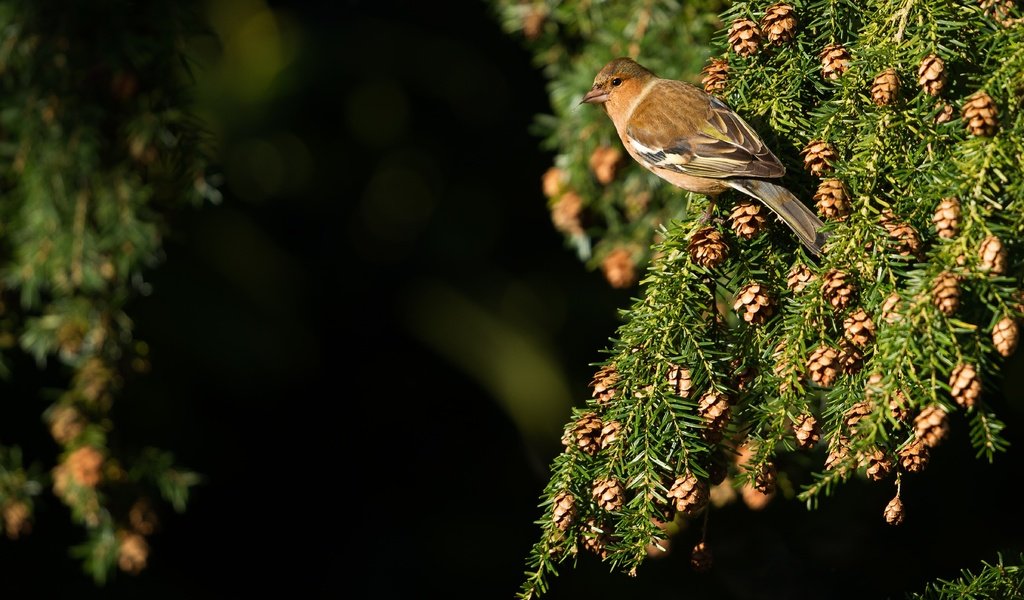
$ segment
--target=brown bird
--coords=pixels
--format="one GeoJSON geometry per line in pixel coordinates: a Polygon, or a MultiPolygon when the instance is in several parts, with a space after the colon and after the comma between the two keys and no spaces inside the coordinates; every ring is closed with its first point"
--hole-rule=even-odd
{"type": "Polygon", "coordinates": [[[820,256],[825,238],[822,221],[787,189],[768,180],[783,177],[786,169],[744,120],[720,100],[685,82],[660,78],[630,58],[618,58],[608,63],[597,75],[592,88],[583,98],[581,103],[601,104],[613,122],[623,145],[635,160],[658,176],[683,189],[709,196],[712,205],[719,194],[731,188],[760,200],[783,220],[811,252],[820,256]]]}

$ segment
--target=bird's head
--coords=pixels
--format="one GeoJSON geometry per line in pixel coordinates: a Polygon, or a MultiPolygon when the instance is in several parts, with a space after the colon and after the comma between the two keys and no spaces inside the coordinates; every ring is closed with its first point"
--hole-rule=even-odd
{"type": "Polygon", "coordinates": [[[607,102],[613,102],[618,98],[632,97],[639,92],[650,78],[655,77],[653,73],[630,58],[622,57],[613,60],[605,65],[597,75],[591,90],[582,98],[581,103],[603,104],[607,102]]]}

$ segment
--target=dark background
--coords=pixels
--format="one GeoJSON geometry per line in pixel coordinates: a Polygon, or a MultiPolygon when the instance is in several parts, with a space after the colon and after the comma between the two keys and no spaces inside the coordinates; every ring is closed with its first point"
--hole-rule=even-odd
{"type": "MultiPolygon", "coordinates": [[[[515,38],[502,33],[487,3],[275,3],[271,5],[296,36],[295,53],[258,109],[216,106],[226,179],[224,202],[173,217],[164,263],[150,274],[155,292],[132,306],[137,334],[152,346],[152,373],[129,382],[113,414],[120,444],[163,446],[205,477],[185,515],[166,514],[162,531],[153,537],[150,566],[138,577],[119,575],[98,591],[66,551],[82,534],[55,498],[42,501],[33,534],[17,542],[0,541],[0,596],[197,597],[272,590],[318,597],[512,597],[521,583],[525,557],[539,533],[537,504],[570,404],[584,399],[592,369],[635,291],[612,291],[599,273],[587,273],[550,225],[539,178],[552,161],[529,131],[534,115],[549,111],[544,78],[515,38]],[[489,378],[431,336],[432,326],[447,328],[477,359],[518,360],[499,332],[527,332],[567,385],[570,397],[552,391],[551,406],[526,429],[489,378]],[[261,187],[261,162],[245,159],[254,139],[283,139],[293,140],[276,154],[287,183],[261,187]],[[490,319],[450,320],[464,306],[490,319]]],[[[668,558],[647,563],[632,580],[585,556],[554,579],[550,598],[887,598],[922,590],[925,582],[1021,550],[1024,531],[1013,486],[1019,478],[1021,412],[993,398],[1015,444],[994,466],[972,459],[962,419],[925,474],[910,478],[903,490],[909,519],[900,529],[885,526],[880,515],[893,490],[887,485],[849,484],[817,511],[779,500],[758,514],[735,504],[713,513],[709,533],[717,564],[707,575],[692,574],[686,562],[696,532],[684,530],[668,558]]],[[[33,406],[18,418],[39,430],[22,435],[41,454],[55,451],[33,406]]],[[[16,384],[26,398],[46,379],[24,367],[16,384]]]]}

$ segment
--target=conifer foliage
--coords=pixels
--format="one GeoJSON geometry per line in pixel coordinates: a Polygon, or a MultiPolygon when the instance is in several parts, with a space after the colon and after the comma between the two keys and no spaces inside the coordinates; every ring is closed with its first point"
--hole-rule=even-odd
{"type": "MultiPolygon", "coordinates": [[[[542,595],[557,566],[582,551],[593,551],[614,567],[633,574],[674,519],[709,518],[704,488],[735,486],[753,509],[773,498],[781,454],[803,451],[819,465],[815,472],[785,474],[810,508],[853,476],[892,487],[893,499],[877,515],[894,526],[914,517],[900,501],[900,490],[928,466],[930,449],[944,442],[951,428],[967,428],[975,454],[990,461],[1005,447],[1002,423],[986,399],[1015,345],[1022,312],[1020,241],[1024,225],[1024,115],[1020,102],[1024,62],[1024,30],[1015,3],[986,0],[979,3],[809,0],[788,2],[600,3],[494,1],[507,31],[522,37],[548,76],[553,115],[538,118],[548,148],[557,154],[544,186],[555,225],[592,269],[616,249],[627,248],[635,261],[649,261],[639,297],[628,311],[599,370],[616,373],[615,383],[576,411],[542,496],[541,538],[532,550],[521,597],[542,595]],[[601,109],[575,108],[601,66],[616,55],[630,55],[662,77],[689,80],[719,97],[750,122],[787,167],[786,185],[820,214],[831,237],[820,260],[807,255],[789,231],[772,217],[759,219],[744,197],[722,197],[710,222],[699,219],[708,199],[669,186],[630,162],[600,176],[589,167],[588,158],[602,147],[618,147],[615,132],[601,109]],[[602,445],[595,432],[616,422],[615,441],[602,445]],[[686,394],[678,386],[680,372],[687,374],[686,394]]],[[[715,540],[701,538],[699,565],[707,569],[715,540]]]]}

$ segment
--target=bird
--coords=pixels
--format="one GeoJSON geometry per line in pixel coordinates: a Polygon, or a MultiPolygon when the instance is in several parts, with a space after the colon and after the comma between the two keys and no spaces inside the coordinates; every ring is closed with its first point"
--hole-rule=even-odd
{"type": "Polygon", "coordinates": [[[815,256],[821,254],[826,235],[822,230],[824,223],[785,187],[773,182],[785,175],[785,167],[750,126],[720,99],[687,82],[661,78],[629,57],[621,57],[608,62],[595,77],[593,85],[579,103],[601,104],[613,123],[623,146],[635,161],[661,178],[682,189],[708,196],[710,202],[705,218],[709,216],[719,194],[733,188],[760,201],[780,217],[815,256]]]}

